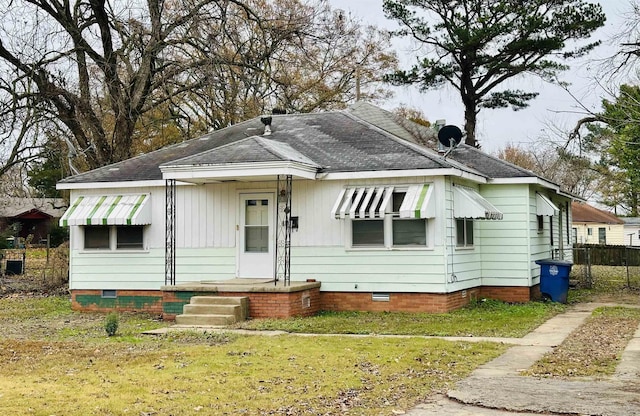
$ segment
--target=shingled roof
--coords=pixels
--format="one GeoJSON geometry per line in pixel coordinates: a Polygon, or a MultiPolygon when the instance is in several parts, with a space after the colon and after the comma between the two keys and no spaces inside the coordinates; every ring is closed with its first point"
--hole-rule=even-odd
{"type": "Polygon", "coordinates": [[[578,202],[572,202],[572,217],[574,223],[591,223],[614,224],[624,224],[622,220],[612,213],[602,210],[596,208],[587,204],[578,202]]]}
{"type": "Polygon", "coordinates": [[[483,153],[477,149],[462,144],[445,158],[432,149],[419,145],[423,140],[434,141],[435,134],[429,129],[406,120],[400,120],[393,114],[372,105],[359,103],[346,110],[317,113],[272,115],[271,135],[265,135],[265,128],[259,117],[226,128],[117,163],[63,179],[60,184],[162,180],[161,166],[193,166],[276,161],[296,161],[316,167],[319,173],[455,168],[462,169],[491,178],[511,177],[536,177],[533,173],[483,153]]]}

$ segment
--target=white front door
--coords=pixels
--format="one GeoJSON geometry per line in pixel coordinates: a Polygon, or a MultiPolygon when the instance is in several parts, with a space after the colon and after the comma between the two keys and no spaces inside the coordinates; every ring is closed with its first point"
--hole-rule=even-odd
{"type": "Polygon", "coordinates": [[[275,210],[273,193],[252,193],[250,194],[240,194],[239,206],[240,210],[239,239],[239,247],[237,265],[237,276],[248,278],[274,278],[274,251],[275,243],[274,216],[275,210]]]}

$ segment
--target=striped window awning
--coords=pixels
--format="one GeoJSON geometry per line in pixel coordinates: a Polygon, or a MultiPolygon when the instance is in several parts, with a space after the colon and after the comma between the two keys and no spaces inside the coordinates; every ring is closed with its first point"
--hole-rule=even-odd
{"type": "Polygon", "coordinates": [[[503,220],[503,213],[501,212],[474,189],[462,186],[456,185],[453,187],[454,201],[454,218],[461,218],[484,219],[503,220]]]}
{"type": "Polygon", "coordinates": [[[343,189],[338,196],[331,212],[331,218],[342,219],[348,217],[353,219],[372,218],[383,218],[385,214],[392,213],[392,200],[394,192],[404,192],[405,196],[399,210],[399,217],[404,218],[432,218],[436,215],[431,196],[434,189],[428,184],[420,184],[407,187],[381,186],[351,187],[343,189]]]}
{"type": "Polygon", "coordinates": [[[128,195],[80,196],[71,205],[60,219],[60,226],[99,225],[146,225],[151,223],[151,207],[149,194],[138,194],[136,195],[128,195]]]}
{"type": "Polygon", "coordinates": [[[549,198],[542,194],[536,192],[536,211],[537,215],[548,216],[553,216],[560,211],[559,209],[549,198]]]}

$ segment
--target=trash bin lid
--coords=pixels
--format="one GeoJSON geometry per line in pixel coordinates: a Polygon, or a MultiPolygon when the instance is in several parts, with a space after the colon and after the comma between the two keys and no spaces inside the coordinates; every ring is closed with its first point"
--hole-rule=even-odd
{"type": "Polygon", "coordinates": [[[535,263],[539,265],[547,265],[566,266],[572,266],[573,264],[571,261],[555,259],[539,259],[541,260],[536,260],[535,263]]]}

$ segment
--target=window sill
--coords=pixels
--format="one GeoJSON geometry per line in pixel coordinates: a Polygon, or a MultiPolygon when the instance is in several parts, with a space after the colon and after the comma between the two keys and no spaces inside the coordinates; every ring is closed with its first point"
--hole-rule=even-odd
{"type": "Polygon", "coordinates": [[[423,246],[425,247],[412,246],[408,246],[404,247],[395,246],[393,247],[347,247],[344,249],[348,252],[353,252],[374,251],[378,252],[383,251],[432,251],[435,249],[432,247],[423,246]]]}
{"type": "Polygon", "coordinates": [[[150,253],[150,249],[119,249],[115,250],[107,249],[83,249],[79,251],[79,254],[140,254],[142,253],[146,254],[150,253]]]}
{"type": "Polygon", "coordinates": [[[461,251],[467,251],[474,250],[475,248],[475,246],[456,246],[455,249],[456,251],[460,250],[461,251]]]}

